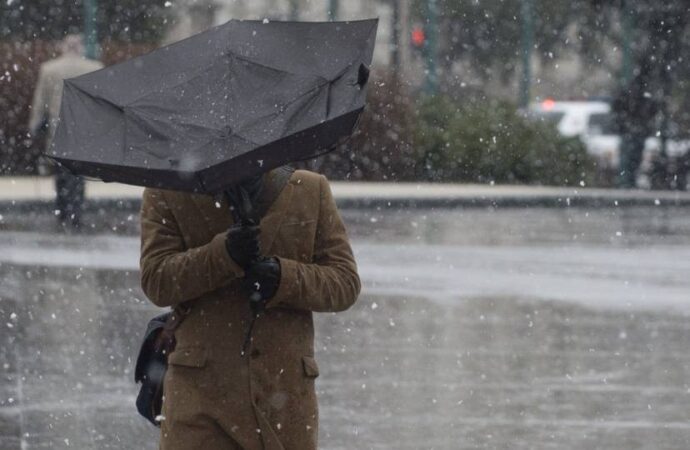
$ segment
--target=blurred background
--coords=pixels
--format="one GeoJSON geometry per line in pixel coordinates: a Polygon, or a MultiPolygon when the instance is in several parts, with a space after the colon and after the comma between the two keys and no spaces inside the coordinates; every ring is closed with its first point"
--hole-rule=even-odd
{"type": "Polygon", "coordinates": [[[43,64],[61,55],[65,36],[81,34],[86,57],[111,65],[231,19],[304,20],[351,20],[379,16],[380,24],[368,106],[354,139],[337,151],[302,166],[327,174],[351,238],[364,287],[358,303],[346,313],[316,315],[321,449],[340,449],[689,449],[690,445],[690,194],[686,194],[690,152],[690,17],[688,0],[133,0],[1,0],[0,5],[0,449],[155,449],[158,431],[135,414],[134,362],[147,320],[159,313],[139,288],[139,188],[88,181],[80,224],[72,227],[54,200],[53,167],[40,156],[49,132],[30,133],[31,102],[43,64]]]}
{"type": "Polygon", "coordinates": [[[315,163],[320,170],[337,179],[429,181],[637,187],[686,190],[690,139],[690,61],[683,57],[690,46],[687,5],[683,0],[644,2],[628,0],[368,0],[155,0],[104,2],[93,0],[56,2],[7,0],[0,4],[0,115],[0,172],[7,174],[36,174],[40,139],[27,139],[28,113],[40,63],[57,55],[57,42],[69,33],[85,33],[88,54],[108,65],[234,18],[288,20],[350,20],[375,16],[380,18],[375,67],[376,82],[370,98],[370,108],[351,147],[315,163]]]}

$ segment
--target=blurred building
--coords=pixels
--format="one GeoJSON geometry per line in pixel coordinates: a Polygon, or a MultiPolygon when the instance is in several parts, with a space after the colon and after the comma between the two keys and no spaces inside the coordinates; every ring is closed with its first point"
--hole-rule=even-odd
{"type": "MultiPolygon", "coordinates": [[[[165,43],[173,42],[232,19],[251,19],[325,21],[333,18],[337,20],[352,20],[379,17],[379,26],[374,63],[374,71],[395,73],[414,90],[425,86],[428,68],[423,48],[427,40],[424,22],[418,17],[413,17],[410,11],[413,0],[172,0],[170,4],[176,18],[174,25],[169,30],[165,43]],[[421,33],[422,43],[415,43],[415,33],[421,33]],[[330,7],[336,5],[335,14],[330,15],[330,7]]],[[[582,59],[575,45],[571,50],[563,49],[559,52],[557,60],[534,54],[532,58],[532,97],[538,99],[550,97],[569,98],[585,98],[607,92],[611,83],[610,67],[617,66],[616,58],[620,52],[602,53],[603,58],[610,57],[615,60],[596,66],[582,59]]],[[[442,90],[460,96],[473,92],[490,92],[493,97],[511,99],[517,98],[521,74],[519,70],[509,76],[499,76],[497,71],[492,75],[477,69],[468,58],[458,58],[451,61],[438,59],[435,64],[442,90]]],[[[443,32],[436,36],[438,48],[448,47],[452,34],[443,32]]],[[[569,33],[570,40],[576,43],[578,30],[574,26],[569,33]]]]}
{"type": "Polygon", "coordinates": [[[395,62],[398,71],[403,71],[411,59],[407,41],[409,33],[409,0],[180,0],[171,4],[178,19],[170,31],[165,43],[173,42],[231,19],[258,19],[281,20],[326,21],[332,18],[336,20],[354,20],[378,17],[380,21],[378,30],[376,52],[374,58],[374,65],[380,69],[389,67],[395,62]],[[335,10],[331,15],[330,6],[335,6],[335,10]]]}

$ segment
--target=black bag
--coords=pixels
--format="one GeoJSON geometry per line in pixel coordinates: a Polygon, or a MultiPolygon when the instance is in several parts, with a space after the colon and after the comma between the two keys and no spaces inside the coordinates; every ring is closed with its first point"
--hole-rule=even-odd
{"type": "MultiPolygon", "coordinates": [[[[135,383],[142,383],[136,402],[137,411],[150,422],[156,426],[160,425],[157,419],[161,415],[162,404],[163,382],[167,368],[167,356],[174,348],[174,334],[169,333],[171,320],[175,312],[171,311],[156,317],[149,321],[144,339],[137,358],[135,369],[135,383]]],[[[175,324],[181,323],[178,318],[175,324]]]]}

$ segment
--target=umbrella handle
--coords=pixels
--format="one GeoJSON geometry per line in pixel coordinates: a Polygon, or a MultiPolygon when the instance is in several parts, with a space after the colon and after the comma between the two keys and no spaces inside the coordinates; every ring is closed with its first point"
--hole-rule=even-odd
{"type": "Polygon", "coordinates": [[[236,223],[248,226],[252,226],[256,225],[256,221],[254,217],[254,208],[246,190],[239,186],[223,191],[230,206],[230,210],[236,223]]]}
{"type": "Polygon", "coordinates": [[[234,221],[237,223],[241,222],[240,214],[236,205],[234,197],[234,193],[229,188],[222,192],[227,202],[234,221]]]}
{"type": "Polygon", "coordinates": [[[241,213],[243,222],[251,225],[255,225],[256,221],[254,218],[254,207],[252,203],[248,193],[244,188],[240,186],[239,189],[241,204],[241,213]]]}

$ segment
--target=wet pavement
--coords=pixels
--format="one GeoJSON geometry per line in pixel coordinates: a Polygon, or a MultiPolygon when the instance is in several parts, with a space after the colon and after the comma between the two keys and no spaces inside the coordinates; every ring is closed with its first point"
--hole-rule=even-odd
{"type": "MultiPolygon", "coordinates": [[[[323,449],[690,449],[690,208],[570,209],[515,209],[344,211],[365,283],[361,299],[349,312],[317,316],[317,356],[322,374],[317,383],[320,399],[320,442],[323,449]]],[[[136,217],[122,216],[120,225],[93,228],[86,236],[58,234],[48,228],[43,232],[17,227],[0,234],[0,449],[156,449],[157,431],[134,413],[133,361],[144,325],[156,311],[145,299],[138,286],[136,217]]]]}

